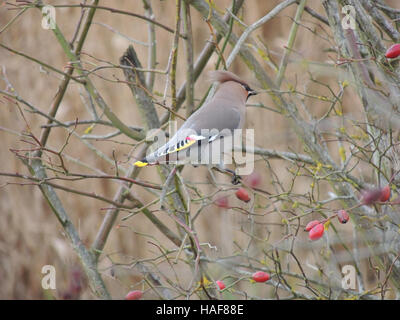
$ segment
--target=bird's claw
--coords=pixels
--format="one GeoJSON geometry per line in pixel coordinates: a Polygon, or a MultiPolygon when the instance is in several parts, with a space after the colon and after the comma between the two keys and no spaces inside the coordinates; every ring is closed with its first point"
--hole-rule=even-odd
{"type": "Polygon", "coordinates": [[[234,173],[232,177],[232,184],[236,185],[240,183],[241,177],[242,176],[237,175],[234,173]]]}

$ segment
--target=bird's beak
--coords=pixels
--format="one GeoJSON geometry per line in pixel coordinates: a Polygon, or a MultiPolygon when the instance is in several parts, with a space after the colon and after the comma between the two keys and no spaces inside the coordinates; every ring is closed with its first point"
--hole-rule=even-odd
{"type": "Polygon", "coordinates": [[[253,90],[249,91],[248,92],[248,97],[255,95],[259,94],[258,93],[257,91],[253,90]]]}

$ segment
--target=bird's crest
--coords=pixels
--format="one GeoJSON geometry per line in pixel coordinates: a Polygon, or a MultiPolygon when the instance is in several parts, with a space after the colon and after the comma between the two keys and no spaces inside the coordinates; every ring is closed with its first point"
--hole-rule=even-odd
{"type": "Polygon", "coordinates": [[[237,82],[241,84],[245,87],[249,87],[249,86],[246,82],[241,79],[236,75],[228,71],[216,70],[218,71],[212,71],[209,73],[209,77],[211,81],[216,82],[223,83],[229,81],[233,81],[237,82]]]}

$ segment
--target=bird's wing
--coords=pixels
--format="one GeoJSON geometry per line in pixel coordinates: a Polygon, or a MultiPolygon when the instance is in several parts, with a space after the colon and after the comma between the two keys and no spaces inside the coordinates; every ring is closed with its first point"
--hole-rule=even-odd
{"type": "Polygon", "coordinates": [[[134,165],[141,167],[154,163],[158,162],[160,158],[173,154],[188,148],[193,145],[199,141],[208,138],[198,134],[195,130],[188,128],[180,128],[172,138],[164,145],[157,149],[153,152],[140,161],[135,162],[134,165]]]}
{"type": "Polygon", "coordinates": [[[169,140],[166,145],[160,148],[156,152],[156,156],[159,157],[181,151],[191,146],[200,140],[206,139],[207,137],[202,136],[191,130],[179,130],[176,135],[169,140]]]}
{"type": "Polygon", "coordinates": [[[182,128],[186,127],[192,129],[200,134],[202,130],[209,130],[207,131],[216,130],[221,131],[225,129],[231,130],[238,129],[240,125],[241,119],[241,115],[237,109],[227,105],[225,101],[218,101],[219,99],[213,103],[218,104],[207,110],[198,110],[204,112],[194,113],[192,121],[187,121],[182,127],[182,128]],[[205,111],[208,115],[204,116],[205,111]]]}
{"type": "Polygon", "coordinates": [[[241,121],[241,115],[237,110],[231,107],[222,104],[210,110],[200,109],[193,114],[186,121],[173,137],[164,145],[151,154],[147,156],[145,160],[139,161],[134,164],[137,166],[146,166],[148,163],[157,162],[157,159],[169,155],[176,153],[188,148],[197,143],[200,144],[204,142],[210,143],[225,134],[239,128],[241,121]],[[222,130],[228,130],[225,132],[222,130]]]}
{"type": "Polygon", "coordinates": [[[207,114],[205,117],[204,110],[198,110],[203,112],[197,112],[192,115],[169,141],[166,145],[158,150],[161,156],[180,151],[189,147],[199,141],[204,142],[202,141],[212,142],[221,135],[221,132],[226,133],[239,128],[241,118],[240,114],[237,110],[230,107],[216,106],[215,110],[207,110],[207,114]],[[227,132],[223,132],[223,130],[227,130],[227,132]]]}

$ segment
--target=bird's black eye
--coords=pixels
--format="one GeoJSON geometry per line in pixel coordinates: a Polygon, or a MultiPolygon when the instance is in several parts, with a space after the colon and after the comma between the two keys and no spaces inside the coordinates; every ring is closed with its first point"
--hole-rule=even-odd
{"type": "Polygon", "coordinates": [[[242,84],[243,88],[247,91],[247,99],[251,96],[258,94],[256,93],[258,92],[252,89],[246,84],[242,84]]]}
{"type": "Polygon", "coordinates": [[[256,93],[256,91],[250,88],[247,84],[244,84],[242,85],[245,90],[247,91],[249,95],[255,95],[256,93]]]}

